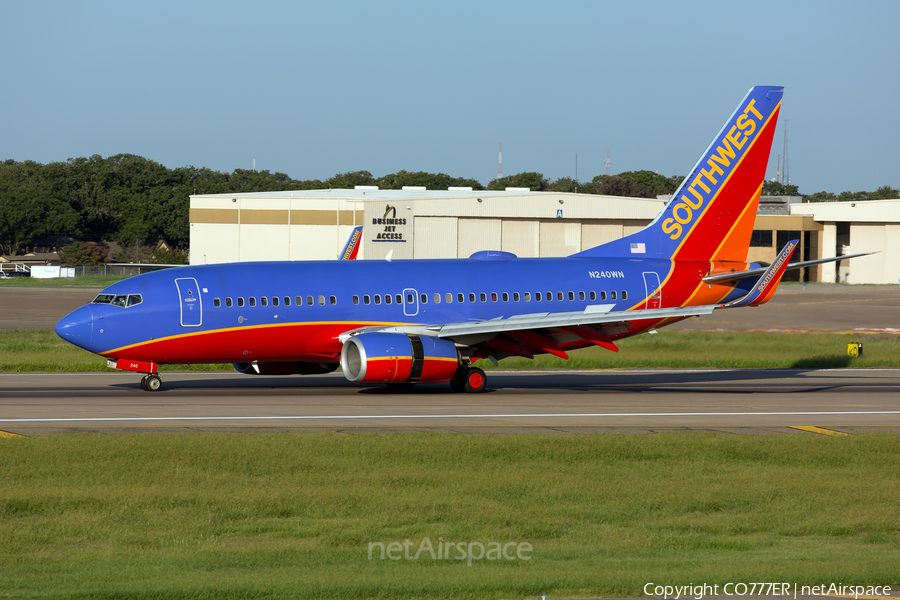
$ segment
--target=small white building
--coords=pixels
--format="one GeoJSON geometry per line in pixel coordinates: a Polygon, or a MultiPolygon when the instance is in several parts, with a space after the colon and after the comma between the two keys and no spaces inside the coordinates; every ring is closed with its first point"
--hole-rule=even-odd
{"type": "Polygon", "coordinates": [[[465,258],[480,250],[504,250],[525,257],[566,256],[640,230],[664,208],[663,200],[510,189],[506,191],[473,191],[467,188],[443,190],[356,188],[356,189],[202,195],[190,196],[191,264],[270,260],[335,260],[356,225],[364,225],[360,259],[382,259],[393,249],[393,258],[465,258]]]}
{"type": "Polygon", "coordinates": [[[815,222],[821,225],[819,254],[823,257],[838,256],[867,252],[879,252],[874,255],[836,263],[828,263],[820,266],[819,281],[832,282],[890,284],[900,284],[900,199],[872,200],[853,202],[822,202],[791,205],[791,215],[810,215],[815,222]]]}

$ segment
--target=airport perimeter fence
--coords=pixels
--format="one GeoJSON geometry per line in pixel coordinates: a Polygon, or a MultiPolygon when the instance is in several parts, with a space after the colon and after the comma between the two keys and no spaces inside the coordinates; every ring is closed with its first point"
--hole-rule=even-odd
{"type": "Polygon", "coordinates": [[[108,264],[88,266],[84,265],[79,265],[72,267],[66,267],[69,269],[74,269],[74,277],[93,276],[120,276],[125,277],[183,265],[155,264],[132,264],[108,264]]]}

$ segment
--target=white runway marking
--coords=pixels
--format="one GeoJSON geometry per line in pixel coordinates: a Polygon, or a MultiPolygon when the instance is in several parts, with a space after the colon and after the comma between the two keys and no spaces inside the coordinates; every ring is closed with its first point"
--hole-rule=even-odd
{"type": "Polygon", "coordinates": [[[622,417],[665,417],[740,416],[812,416],[835,415],[900,415],[899,411],[811,411],[789,412],[697,412],[643,413],[534,413],[480,414],[418,415],[338,415],[236,416],[224,417],[220,416],[150,417],[47,418],[31,419],[0,419],[0,423],[81,422],[125,422],[176,421],[275,420],[303,420],[406,419],[494,418],[542,418],[605,417],[609,418],[622,417]]]}

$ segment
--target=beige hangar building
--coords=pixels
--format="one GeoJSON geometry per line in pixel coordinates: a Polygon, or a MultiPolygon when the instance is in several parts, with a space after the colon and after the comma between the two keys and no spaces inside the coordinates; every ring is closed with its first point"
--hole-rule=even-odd
{"type": "MultiPolygon", "coordinates": [[[[666,200],[551,192],[535,192],[511,187],[504,191],[474,191],[468,188],[381,190],[368,187],[349,189],[195,195],[190,196],[190,264],[280,260],[335,260],[356,225],[365,226],[358,259],[411,258],[465,258],[480,250],[504,250],[522,257],[563,257],[622,237],[645,227],[662,209],[666,200]]],[[[900,283],[900,200],[801,204],[794,199],[762,198],[747,259],[769,263],[788,239],[802,240],[794,261],[877,251],[876,255],[813,267],[793,276],[809,281],[892,284],[900,283]]]]}
{"type": "Polygon", "coordinates": [[[522,257],[555,257],[569,255],[640,230],[656,217],[665,204],[664,200],[532,191],[511,188],[506,191],[473,191],[469,189],[431,190],[420,189],[384,190],[360,187],[356,189],[234,194],[196,195],[190,198],[191,264],[270,260],[335,260],[356,225],[365,225],[358,259],[384,259],[392,250],[392,258],[463,258],[481,250],[504,250],[522,257]]]}

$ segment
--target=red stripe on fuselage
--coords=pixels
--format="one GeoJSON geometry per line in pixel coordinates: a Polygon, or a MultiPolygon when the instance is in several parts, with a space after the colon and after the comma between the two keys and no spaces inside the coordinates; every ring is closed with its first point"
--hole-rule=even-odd
{"type": "Polygon", "coordinates": [[[242,362],[276,360],[320,361],[328,359],[338,360],[341,351],[340,334],[348,331],[370,326],[389,325],[384,323],[322,322],[310,322],[248,327],[200,332],[145,342],[104,352],[103,356],[149,361],[172,364],[242,362]]]}

